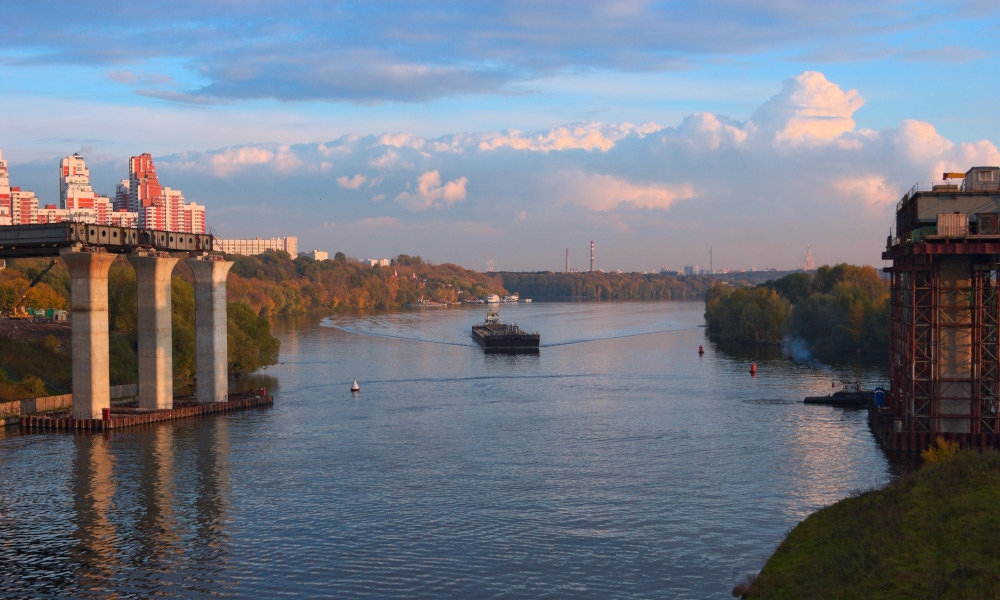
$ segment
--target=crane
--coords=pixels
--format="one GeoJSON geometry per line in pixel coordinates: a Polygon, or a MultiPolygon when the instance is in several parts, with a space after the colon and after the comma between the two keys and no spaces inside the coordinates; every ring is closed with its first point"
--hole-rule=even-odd
{"type": "Polygon", "coordinates": [[[8,316],[11,318],[20,319],[30,318],[27,312],[22,305],[28,295],[35,285],[37,285],[47,273],[56,263],[56,259],[53,259],[46,268],[41,271],[30,283],[28,287],[22,295],[17,300],[13,305],[11,311],[8,316]]]}

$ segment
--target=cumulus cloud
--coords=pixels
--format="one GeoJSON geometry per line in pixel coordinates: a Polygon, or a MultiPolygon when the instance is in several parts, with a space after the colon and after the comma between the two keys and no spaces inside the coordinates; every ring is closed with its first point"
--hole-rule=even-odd
{"type": "Polygon", "coordinates": [[[791,142],[833,139],[854,129],[855,123],[852,116],[864,103],[857,90],[844,91],[837,85],[828,81],[823,74],[815,71],[809,71],[785,80],[782,91],[773,97],[754,112],[750,119],[759,134],[779,142],[786,141],[791,142]]]}
{"type": "Polygon", "coordinates": [[[357,174],[352,177],[344,176],[337,177],[337,184],[342,188],[355,190],[360,188],[365,182],[367,178],[363,175],[357,174]]]}
{"type": "Polygon", "coordinates": [[[564,191],[563,196],[566,201],[597,212],[609,212],[624,206],[667,211],[675,201],[689,199],[694,196],[694,188],[689,182],[676,185],[658,184],[638,184],[608,175],[586,173],[577,171],[558,174],[554,179],[555,187],[564,191]]]}
{"type": "Polygon", "coordinates": [[[421,211],[433,208],[442,208],[447,207],[466,199],[466,190],[467,178],[463,177],[443,184],[439,172],[435,170],[422,173],[417,179],[417,189],[412,192],[403,192],[396,196],[395,201],[414,211],[421,211]]]}
{"type": "MultiPolygon", "coordinates": [[[[568,245],[575,239],[603,238],[605,243],[631,252],[673,256],[711,242],[718,258],[727,255],[749,262],[753,253],[788,251],[799,262],[806,246],[811,244],[818,260],[877,261],[899,197],[915,183],[937,180],[942,171],[963,171],[974,165],[1000,164],[1000,154],[991,140],[963,143],[948,140],[932,124],[910,119],[879,130],[857,129],[852,118],[862,102],[859,92],[843,89],[820,73],[806,72],[786,80],[780,91],[743,121],[707,112],[694,113],[672,125],[585,122],[536,131],[469,132],[430,138],[404,132],[342,138],[290,146],[256,145],[165,159],[165,166],[192,165],[184,172],[204,175],[201,180],[164,179],[184,190],[210,189],[214,204],[235,193],[235,202],[243,202],[248,190],[267,189],[296,200],[294,205],[319,220],[347,223],[391,217],[419,243],[420,223],[503,223],[520,236],[509,252],[551,253],[550,244],[568,245]],[[370,191],[368,202],[335,198],[313,207],[309,199],[330,187],[370,191]],[[399,218],[400,206],[411,212],[399,218]]],[[[517,262],[497,254],[502,262],[517,262]]]]}
{"type": "Polygon", "coordinates": [[[485,136],[479,143],[479,150],[492,150],[506,147],[518,150],[541,152],[549,152],[576,149],[605,152],[614,147],[615,143],[631,133],[640,136],[661,129],[657,125],[650,123],[638,127],[628,123],[617,125],[607,125],[599,123],[584,123],[570,126],[557,127],[543,132],[534,132],[526,134],[518,130],[511,130],[502,134],[492,134],[485,136]]]}
{"type": "Polygon", "coordinates": [[[230,148],[212,156],[210,162],[213,173],[221,177],[225,177],[233,172],[249,166],[254,166],[268,163],[274,158],[275,154],[268,150],[255,147],[243,147],[241,148],[230,148]]]}
{"type": "Polygon", "coordinates": [[[898,200],[900,196],[898,188],[888,183],[884,175],[868,175],[866,176],[846,176],[836,179],[832,183],[834,189],[844,197],[853,199],[876,209],[892,205],[898,200]]]}

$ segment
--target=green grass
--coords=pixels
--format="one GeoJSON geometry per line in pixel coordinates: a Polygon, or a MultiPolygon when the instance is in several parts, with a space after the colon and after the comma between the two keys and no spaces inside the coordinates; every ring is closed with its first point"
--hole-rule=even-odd
{"type": "Polygon", "coordinates": [[[953,457],[932,463],[882,489],[862,493],[813,514],[792,530],[774,553],[744,597],[752,599],[945,599],[977,599],[1000,598],[1000,453],[959,451],[953,457]]]}

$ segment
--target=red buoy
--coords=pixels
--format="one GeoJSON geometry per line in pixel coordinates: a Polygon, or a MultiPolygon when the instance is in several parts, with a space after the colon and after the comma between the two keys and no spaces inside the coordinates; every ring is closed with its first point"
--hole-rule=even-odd
{"type": "Polygon", "coordinates": [[[752,363],[750,367],[750,374],[755,375],[757,370],[756,364],[754,363],[752,363]]]}
{"type": "Polygon", "coordinates": [[[704,352],[703,346],[700,345],[698,350],[698,354],[703,356],[704,352]]]}

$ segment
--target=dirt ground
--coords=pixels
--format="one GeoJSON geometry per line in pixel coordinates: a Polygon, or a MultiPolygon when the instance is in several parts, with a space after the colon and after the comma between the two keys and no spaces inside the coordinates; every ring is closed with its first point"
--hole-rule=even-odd
{"type": "Polygon", "coordinates": [[[71,327],[69,322],[49,323],[36,322],[30,319],[20,319],[0,318],[0,336],[9,339],[17,339],[41,345],[47,336],[53,335],[63,346],[69,346],[71,338],[71,327]]]}

